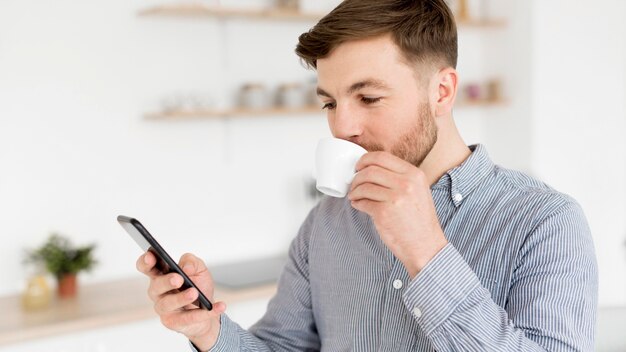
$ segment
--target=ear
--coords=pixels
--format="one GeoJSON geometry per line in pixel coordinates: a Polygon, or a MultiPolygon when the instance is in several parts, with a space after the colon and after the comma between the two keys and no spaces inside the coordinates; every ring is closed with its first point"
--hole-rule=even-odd
{"type": "Polygon", "coordinates": [[[431,83],[431,94],[435,115],[437,117],[447,115],[451,113],[456,97],[458,85],[458,77],[457,72],[454,68],[448,67],[441,70],[435,74],[431,83]]]}

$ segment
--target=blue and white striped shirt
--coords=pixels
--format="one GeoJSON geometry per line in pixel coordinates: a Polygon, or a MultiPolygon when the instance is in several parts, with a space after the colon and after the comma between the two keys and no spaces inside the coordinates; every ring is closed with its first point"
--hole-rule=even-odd
{"type": "Polygon", "coordinates": [[[220,335],[212,351],[553,351],[593,351],[597,296],[597,270],[592,239],[582,210],[573,199],[523,174],[494,165],[483,146],[471,146],[473,153],[463,164],[447,172],[431,189],[440,223],[449,242],[414,279],[410,279],[404,267],[383,244],[370,217],[352,208],[346,199],[324,198],[310,213],[290,247],[289,260],[279,281],[277,293],[270,302],[263,318],[247,331],[222,314],[220,335]]]}

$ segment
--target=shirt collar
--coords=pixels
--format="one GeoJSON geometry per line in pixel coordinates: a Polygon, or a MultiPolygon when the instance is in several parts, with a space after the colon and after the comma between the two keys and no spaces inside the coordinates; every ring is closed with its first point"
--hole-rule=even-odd
{"type": "Polygon", "coordinates": [[[495,167],[484,146],[480,144],[468,146],[472,152],[466,160],[458,166],[448,171],[445,175],[441,177],[439,181],[432,186],[432,189],[449,189],[451,199],[455,206],[459,206],[467,196],[471,194],[493,171],[495,167]]]}

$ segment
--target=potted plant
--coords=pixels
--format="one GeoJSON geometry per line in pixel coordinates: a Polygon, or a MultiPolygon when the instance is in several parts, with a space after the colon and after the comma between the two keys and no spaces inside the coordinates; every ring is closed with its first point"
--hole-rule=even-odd
{"type": "Polygon", "coordinates": [[[52,274],[57,280],[58,284],[58,293],[59,297],[72,297],[76,295],[77,291],[76,276],[81,271],[89,271],[95,266],[96,262],[93,256],[94,244],[81,247],[74,247],[69,239],[57,234],[52,234],[44,245],[34,250],[27,252],[27,261],[31,262],[42,263],[48,272],[52,274]]]}

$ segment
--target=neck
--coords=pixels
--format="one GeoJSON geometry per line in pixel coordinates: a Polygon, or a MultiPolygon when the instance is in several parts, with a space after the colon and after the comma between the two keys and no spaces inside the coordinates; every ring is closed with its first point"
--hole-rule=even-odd
{"type": "Polygon", "coordinates": [[[471,151],[462,139],[452,119],[452,116],[440,117],[441,121],[438,125],[438,132],[437,141],[430,152],[419,167],[425,173],[427,178],[431,185],[435,184],[446,172],[455,167],[460,165],[464,161],[471,155],[471,151]]]}

